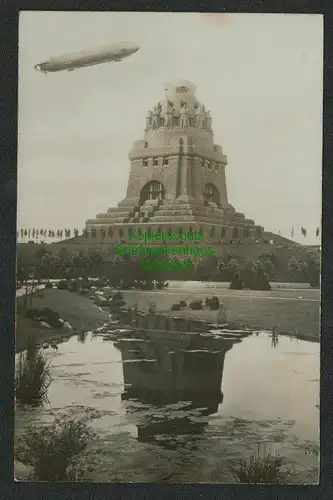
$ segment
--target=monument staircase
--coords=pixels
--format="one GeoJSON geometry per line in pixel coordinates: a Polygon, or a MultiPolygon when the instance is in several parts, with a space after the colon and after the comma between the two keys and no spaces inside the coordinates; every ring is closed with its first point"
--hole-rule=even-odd
{"type": "Polygon", "coordinates": [[[223,209],[218,207],[214,204],[209,204],[205,206],[194,201],[178,203],[177,201],[155,199],[157,200],[147,200],[140,206],[110,208],[106,214],[98,214],[97,218],[100,224],[106,223],[107,225],[148,223],[155,224],[163,224],[187,222],[200,223],[204,223],[221,226],[224,225],[237,226],[238,223],[244,226],[253,226],[255,221],[245,218],[244,214],[237,212],[232,208],[223,209]]]}

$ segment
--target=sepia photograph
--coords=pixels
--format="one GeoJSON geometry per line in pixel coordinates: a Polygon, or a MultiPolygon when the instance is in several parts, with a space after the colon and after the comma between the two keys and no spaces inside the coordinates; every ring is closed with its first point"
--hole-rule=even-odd
{"type": "Polygon", "coordinates": [[[323,15],[292,14],[24,11],[19,18],[18,105],[18,189],[16,283],[14,479],[21,482],[47,482],[255,484],[318,484],[320,459],[320,343],[323,51],[323,15]]]}

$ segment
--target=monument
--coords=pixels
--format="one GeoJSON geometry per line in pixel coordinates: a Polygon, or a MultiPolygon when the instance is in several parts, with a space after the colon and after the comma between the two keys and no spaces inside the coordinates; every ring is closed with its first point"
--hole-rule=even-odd
{"type": "Polygon", "coordinates": [[[238,239],[259,238],[264,229],[235,210],[228,200],[225,170],[228,161],[221,146],[214,143],[211,113],[195,97],[196,86],[187,81],[169,83],[165,91],[165,97],[147,112],[144,139],[135,142],[129,154],[131,164],[126,197],[114,208],[109,208],[106,213],[98,214],[95,219],[86,220],[86,230],[96,236],[100,233],[111,242],[128,241],[130,229],[135,229],[143,231],[183,230],[188,231],[201,230],[205,240],[217,243],[238,239]]]}

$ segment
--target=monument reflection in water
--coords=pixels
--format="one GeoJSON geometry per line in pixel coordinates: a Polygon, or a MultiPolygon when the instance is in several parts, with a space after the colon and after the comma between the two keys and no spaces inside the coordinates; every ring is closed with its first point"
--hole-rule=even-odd
{"type": "Polygon", "coordinates": [[[151,334],[147,331],[141,338],[120,340],[118,344],[122,354],[124,383],[126,389],[122,396],[122,400],[134,400],[138,405],[129,406],[127,410],[137,425],[139,442],[151,442],[170,448],[185,445],[195,447],[196,442],[208,424],[208,416],[217,412],[219,405],[223,400],[223,394],[221,390],[222,378],[226,353],[232,348],[235,343],[241,342],[241,338],[227,338],[184,333],[159,332],[155,330],[151,334]]]}

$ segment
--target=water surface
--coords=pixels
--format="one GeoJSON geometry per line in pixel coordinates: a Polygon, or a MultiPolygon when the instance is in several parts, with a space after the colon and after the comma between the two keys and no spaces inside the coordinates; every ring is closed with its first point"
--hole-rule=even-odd
{"type": "Polygon", "coordinates": [[[258,443],[266,442],[296,467],[295,483],[317,483],[318,470],[319,418],[319,344],[281,337],[272,338],[266,333],[251,334],[236,330],[201,334],[161,332],[157,331],[141,334],[140,338],[128,338],[128,332],[124,331],[123,339],[115,343],[107,328],[102,331],[79,338],[75,337],[58,345],[58,350],[45,349],[52,359],[52,382],[48,394],[50,405],[43,408],[18,407],[16,413],[16,436],[20,435],[25,425],[32,422],[38,424],[52,421],[57,410],[66,409],[78,415],[90,414],[93,418],[92,423],[99,436],[92,449],[101,461],[91,479],[97,481],[152,482],[158,481],[185,482],[234,482],[224,465],[227,461],[243,458],[254,453],[258,443]]]}

